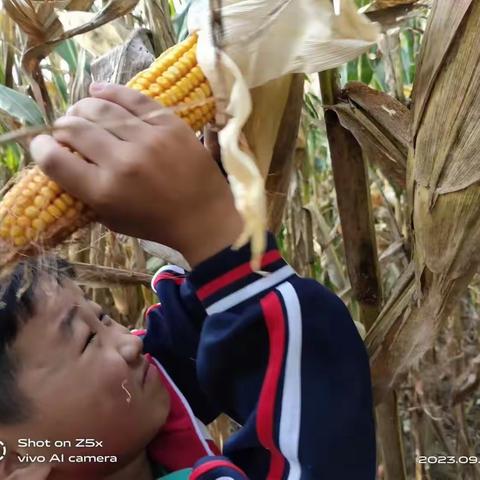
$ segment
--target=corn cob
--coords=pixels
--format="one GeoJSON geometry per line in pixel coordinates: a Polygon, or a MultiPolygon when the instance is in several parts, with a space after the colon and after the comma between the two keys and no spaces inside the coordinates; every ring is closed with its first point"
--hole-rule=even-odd
{"type": "MultiPolygon", "coordinates": [[[[60,243],[76,230],[92,221],[94,217],[91,211],[83,204],[66,193],[54,182],[49,179],[37,166],[22,172],[16,183],[6,194],[0,204],[0,264],[4,264],[19,255],[38,252],[40,248],[52,247],[60,243]]],[[[146,70],[141,72],[128,82],[127,86],[158,101],[165,107],[178,107],[176,113],[195,130],[199,130],[214,118],[215,106],[211,89],[207,80],[197,63],[196,56],[197,35],[193,34],[184,41],[168,49],[146,70]]]]}

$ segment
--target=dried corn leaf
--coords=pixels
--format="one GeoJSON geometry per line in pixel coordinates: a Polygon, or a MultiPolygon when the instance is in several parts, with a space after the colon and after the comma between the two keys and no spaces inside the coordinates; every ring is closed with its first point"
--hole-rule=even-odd
{"type": "Polygon", "coordinates": [[[60,6],[67,9],[72,5],[78,8],[85,8],[91,6],[90,0],[77,0],[73,2],[38,2],[38,6],[29,0],[4,0],[4,6],[10,16],[28,36],[27,43],[22,56],[22,65],[25,72],[29,77],[33,94],[43,111],[46,118],[53,120],[53,110],[48,92],[40,68],[40,61],[49,54],[52,48],[61,41],[91,30],[129,12],[139,0],[110,0],[94,17],[91,21],[76,28],[63,33],[63,28],[55,11],[55,7],[60,6]]]}
{"type": "Polygon", "coordinates": [[[261,174],[265,179],[269,169],[271,160],[280,124],[287,101],[290,89],[292,75],[286,75],[286,76],[273,80],[262,86],[254,88],[251,92],[253,108],[249,118],[243,129],[245,135],[249,146],[255,157],[257,166],[261,174]]]}
{"type": "MultiPolygon", "coordinates": [[[[117,19],[103,25],[82,34],[77,35],[75,38],[79,45],[94,56],[99,56],[107,53],[112,49],[121,44],[130,33],[120,21],[117,19]]],[[[92,12],[68,11],[57,11],[58,18],[66,31],[78,28],[91,22],[95,18],[96,14],[92,12]]]]}
{"type": "Polygon", "coordinates": [[[456,0],[453,7],[450,1],[436,1],[431,14],[431,18],[435,18],[436,24],[430,23],[431,35],[435,35],[435,41],[424,42],[422,48],[422,54],[418,61],[417,70],[423,74],[417,76],[414,89],[415,105],[413,121],[414,125],[414,131],[418,129],[420,120],[437,76],[440,69],[445,62],[445,57],[457,33],[461,23],[470,7],[473,0],[456,0]]]}
{"type": "MultiPolygon", "coordinates": [[[[23,63],[27,68],[27,73],[31,72],[29,65],[46,56],[55,45],[64,40],[80,34],[86,33],[115,19],[126,14],[137,4],[138,0],[111,0],[88,21],[64,32],[54,8],[62,6],[56,2],[42,2],[37,10],[29,0],[5,0],[4,4],[7,11],[12,18],[29,37],[29,42],[23,57],[23,63]]],[[[84,9],[91,6],[91,1],[78,1],[70,3],[77,8],[84,9]]],[[[70,8],[67,2],[64,8],[70,8]]],[[[75,12],[81,15],[85,12],[75,12]]]]}
{"type": "Polygon", "coordinates": [[[377,9],[382,9],[394,7],[396,6],[412,4],[418,2],[418,0],[375,0],[371,5],[368,10],[377,9]]]}
{"type": "Polygon", "coordinates": [[[288,189],[296,160],[302,165],[305,154],[305,140],[299,136],[299,127],[303,104],[304,78],[303,74],[293,74],[289,89],[288,98],[283,113],[267,176],[265,183],[267,197],[268,215],[268,229],[277,234],[280,229],[287,197],[288,189]]]}
{"type": "Polygon", "coordinates": [[[386,369],[393,378],[384,377],[375,380],[381,383],[395,381],[397,375],[416,362],[431,345],[440,324],[473,276],[480,262],[480,185],[478,181],[478,157],[476,153],[480,148],[480,135],[478,131],[478,112],[480,108],[480,67],[478,47],[480,40],[480,2],[471,2],[470,9],[464,9],[463,23],[453,22],[459,28],[452,32],[450,22],[459,2],[465,7],[465,2],[445,0],[437,3],[426,32],[416,87],[418,100],[414,104],[415,127],[413,133],[414,142],[407,169],[409,191],[412,213],[415,272],[415,294],[401,317],[396,317],[393,311],[388,321],[391,326],[386,334],[383,326],[377,325],[383,331],[385,342],[372,350],[374,369],[386,369]],[[425,55],[436,54],[435,59],[426,61],[425,55]],[[430,68],[432,64],[436,65],[436,74],[432,75],[430,68]]]}
{"type": "Polygon", "coordinates": [[[406,184],[406,165],[409,142],[410,112],[403,104],[389,95],[372,89],[365,85],[358,82],[353,82],[347,85],[343,93],[346,103],[340,103],[331,107],[337,114],[343,127],[350,130],[362,147],[363,152],[371,162],[377,165],[385,176],[399,191],[404,189],[406,184]]]}
{"type": "MultiPolygon", "coordinates": [[[[326,130],[331,154],[333,175],[338,206],[342,229],[348,275],[350,279],[353,297],[358,302],[359,312],[359,320],[363,323],[367,330],[371,327],[378,314],[382,300],[381,285],[378,267],[378,258],[373,219],[367,167],[361,147],[350,131],[342,126],[336,113],[328,109],[325,113],[326,130]]],[[[322,98],[327,98],[328,72],[321,75],[322,98]]]]}
{"type": "Polygon", "coordinates": [[[60,23],[53,10],[53,3],[41,3],[36,10],[34,3],[28,0],[24,1],[14,0],[4,0],[3,3],[5,9],[8,14],[20,28],[29,38],[29,44],[37,44],[47,40],[49,35],[61,34],[62,28],[60,23]]]}
{"type": "Polygon", "coordinates": [[[114,83],[125,84],[139,72],[149,67],[155,59],[152,46],[146,29],[137,29],[129,35],[127,40],[120,46],[110,50],[91,64],[91,72],[93,80],[114,83]]]}
{"type": "Polygon", "coordinates": [[[384,31],[397,27],[408,20],[417,16],[425,6],[423,3],[409,3],[405,4],[401,4],[381,9],[369,10],[364,13],[371,21],[379,23],[384,31]]]}
{"type": "Polygon", "coordinates": [[[158,56],[164,51],[175,44],[176,37],[170,16],[170,8],[168,0],[143,0],[143,5],[147,22],[145,26],[149,29],[152,35],[155,55],[158,56]]]}

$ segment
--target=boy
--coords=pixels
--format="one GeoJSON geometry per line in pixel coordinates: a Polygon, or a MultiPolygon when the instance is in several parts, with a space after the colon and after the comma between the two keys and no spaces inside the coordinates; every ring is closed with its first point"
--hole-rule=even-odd
{"type": "Polygon", "coordinates": [[[228,185],[215,162],[186,125],[171,113],[152,116],[159,105],[136,92],[116,85],[93,84],[90,97],[77,103],[56,125],[64,128],[35,138],[31,145],[32,156],[44,171],[70,193],[90,205],[103,223],[116,231],[166,244],[182,252],[192,267],[191,273],[174,266],[163,267],[151,282],[161,301],[147,312],[147,331],[136,336],[103,314],[101,307],[87,300],[71,278],[68,267],[54,260],[39,270],[20,265],[4,289],[2,300],[6,308],[0,329],[0,437],[7,445],[7,457],[0,465],[4,477],[57,480],[153,480],[168,472],[193,480],[284,479],[373,480],[375,476],[375,444],[369,364],[364,345],[344,304],[315,280],[299,278],[280,256],[272,234],[261,264],[266,276],[251,272],[249,246],[234,252],[229,248],[243,228],[228,185]],[[220,412],[226,412],[242,426],[225,444],[222,458],[200,424],[212,421],[220,412]],[[82,154],[83,160],[60,145],[67,145],[82,154]],[[19,288],[30,271],[29,289],[19,288]]]}

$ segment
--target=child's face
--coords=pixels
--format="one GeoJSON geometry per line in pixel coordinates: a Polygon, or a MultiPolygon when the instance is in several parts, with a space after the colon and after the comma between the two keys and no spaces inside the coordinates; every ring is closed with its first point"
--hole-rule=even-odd
{"type": "MultiPolygon", "coordinates": [[[[20,362],[20,369],[17,376],[20,389],[33,403],[33,417],[23,424],[15,426],[9,437],[30,438],[36,440],[71,441],[75,447],[76,439],[91,439],[102,443],[102,447],[89,448],[51,449],[18,448],[18,451],[32,455],[59,453],[70,455],[117,455],[121,463],[128,462],[140,453],[163,425],[169,412],[169,397],[154,367],[147,369],[148,363],[142,352],[142,340],[108,317],[101,320],[102,308],[85,298],[82,291],[73,281],[65,279],[62,287],[44,276],[36,293],[36,312],[21,329],[13,345],[20,362]]],[[[90,471],[109,471],[108,464],[67,464],[62,468],[77,471],[83,467],[90,471]]]]}

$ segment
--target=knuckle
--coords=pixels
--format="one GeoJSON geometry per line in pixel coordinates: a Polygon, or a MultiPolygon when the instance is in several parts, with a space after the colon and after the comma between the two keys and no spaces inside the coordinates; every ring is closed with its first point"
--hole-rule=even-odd
{"type": "Polygon", "coordinates": [[[50,146],[43,151],[41,155],[38,156],[37,161],[43,171],[48,175],[53,175],[57,169],[58,164],[62,157],[63,152],[63,148],[59,146],[50,146]]]}
{"type": "Polygon", "coordinates": [[[75,105],[75,114],[81,117],[87,118],[98,118],[106,115],[110,110],[109,102],[104,100],[90,97],[78,101],[75,105]]]}
{"type": "Polygon", "coordinates": [[[165,145],[165,137],[162,132],[158,129],[152,129],[146,137],[145,135],[144,144],[148,154],[152,155],[152,154],[156,155],[158,151],[162,149],[165,145]]]}
{"type": "Polygon", "coordinates": [[[97,99],[90,99],[92,100],[89,105],[89,114],[93,116],[96,119],[104,117],[111,111],[111,106],[109,102],[103,100],[97,99]]]}
{"type": "Polygon", "coordinates": [[[71,139],[74,134],[73,130],[78,129],[79,122],[73,117],[60,117],[54,124],[55,129],[53,132],[53,137],[58,140],[65,142],[71,139]]]}
{"type": "Polygon", "coordinates": [[[137,155],[133,155],[128,158],[118,160],[117,163],[118,174],[122,177],[138,177],[142,170],[140,162],[135,158],[142,158],[142,155],[146,154],[140,151],[137,155]]]}
{"type": "Polygon", "coordinates": [[[110,186],[112,185],[112,181],[105,181],[101,179],[97,183],[96,187],[91,193],[91,198],[92,206],[100,211],[108,211],[108,210],[112,203],[110,186]]]}

